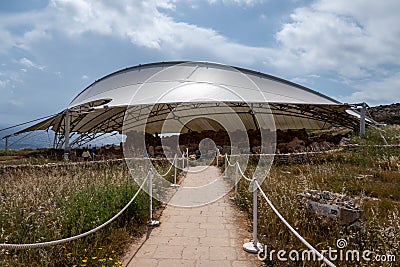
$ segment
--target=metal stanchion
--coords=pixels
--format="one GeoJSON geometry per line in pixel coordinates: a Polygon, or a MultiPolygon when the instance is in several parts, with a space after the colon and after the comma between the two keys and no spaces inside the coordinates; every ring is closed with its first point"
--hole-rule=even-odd
{"type": "Polygon", "coordinates": [[[153,220],[153,208],[152,204],[153,196],[152,188],[153,186],[153,174],[150,170],[149,177],[149,199],[150,203],[149,207],[150,215],[150,219],[148,225],[151,226],[157,226],[159,225],[159,221],[155,220],[153,220]]]}
{"type": "Polygon", "coordinates": [[[227,161],[227,156],[225,152],[224,161],[224,170],[223,177],[226,178],[227,178],[227,168],[228,170],[227,161]]]}
{"type": "Polygon", "coordinates": [[[186,163],[188,170],[189,168],[189,152],[188,154],[189,150],[190,149],[186,148],[186,152],[187,164],[186,163]]]}
{"type": "Polygon", "coordinates": [[[179,187],[179,185],[177,183],[177,165],[176,167],[177,163],[177,156],[176,154],[173,161],[174,169],[174,183],[170,185],[172,186],[170,187],[179,187]]]}
{"type": "Polygon", "coordinates": [[[253,182],[253,241],[243,244],[243,249],[247,252],[256,254],[257,253],[261,250],[262,250],[262,244],[258,242],[257,237],[257,189],[258,191],[257,183],[257,179],[253,178],[252,184],[253,182]]]}
{"type": "Polygon", "coordinates": [[[235,201],[237,199],[238,183],[238,170],[239,166],[238,164],[240,163],[236,162],[235,167],[235,192],[234,197],[235,201]]]}

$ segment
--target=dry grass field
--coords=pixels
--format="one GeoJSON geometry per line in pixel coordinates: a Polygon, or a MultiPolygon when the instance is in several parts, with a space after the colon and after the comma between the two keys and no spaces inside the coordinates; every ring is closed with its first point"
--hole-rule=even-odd
{"type": "MultiPolygon", "coordinates": [[[[55,168],[25,168],[4,171],[0,169],[1,188],[0,203],[0,243],[32,243],[48,241],[65,238],[82,233],[102,224],[121,210],[138,190],[138,186],[133,180],[129,173],[124,161],[117,161],[98,164],[65,165],[55,168]]],[[[8,250],[4,249],[0,251],[0,266],[121,266],[120,259],[127,245],[136,237],[142,234],[146,229],[146,224],[148,220],[149,195],[142,191],[128,209],[112,223],[94,234],[74,241],[50,247],[24,250],[8,250]]],[[[165,171],[168,166],[162,162],[158,162],[158,168],[165,171]]],[[[159,207],[159,202],[153,201],[155,209],[159,207]]]]}
{"type": "MultiPolygon", "coordinates": [[[[338,266],[400,266],[400,148],[394,149],[371,147],[353,149],[323,154],[308,164],[279,166],[273,165],[269,174],[262,185],[263,190],[285,218],[306,240],[320,250],[330,248],[336,248],[337,239],[345,239],[347,243],[346,250],[373,251],[373,255],[395,255],[396,261],[377,262],[363,261],[361,257],[360,261],[337,261],[338,266]],[[310,214],[297,199],[297,195],[307,190],[329,191],[350,196],[365,213],[360,223],[352,226],[340,225],[336,219],[310,214]]],[[[286,227],[273,212],[262,196],[258,193],[258,230],[260,241],[268,246],[268,250],[302,251],[306,248],[286,227]]],[[[249,224],[249,231],[251,231],[252,205],[252,194],[248,190],[249,183],[241,178],[239,185],[239,194],[236,202],[239,207],[248,212],[249,224]]],[[[286,262],[278,261],[275,254],[274,260],[266,262],[268,266],[321,266],[321,261],[309,262],[302,262],[290,261],[286,262]]],[[[393,144],[400,144],[400,127],[386,127],[385,137],[393,144]]],[[[380,143],[380,136],[373,130],[368,132],[367,138],[362,140],[355,138],[354,142],[370,145],[380,143]]],[[[251,177],[252,170],[251,165],[247,170],[247,174],[251,177]]]]}

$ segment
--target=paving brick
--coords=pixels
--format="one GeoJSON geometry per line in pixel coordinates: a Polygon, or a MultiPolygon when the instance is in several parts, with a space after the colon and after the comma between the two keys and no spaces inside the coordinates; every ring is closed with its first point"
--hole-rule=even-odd
{"type": "Polygon", "coordinates": [[[186,222],[184,223],[175,223],[175,227],[177,228],[186,229],[192,229],[199,228],[199,223],[197,222],[186,222]]]}
{"type": "Polygon", "coordinates": [[[184,247],[185,246],[181,246],[175,245],[176,246],[162,244],[158,246],[154,254],[154,258],[159,259],[180,259],[182,258],[182,254],[184,247]]]}
{"type": "Polygon", "coordinates": [[[175,259],[164,259],[158,263],[157,267],[178,267],[176,266],[183,267],[191,267],[195,266],[196,261],[195,260],[179,259],[181,260],[175,259]]]}
{"type": "Polygon", "coordinates": [[[210,247],[194,246],[188,246],[183,249],[182,258],[185,259],[208,260],[209,258],[209,253],[210,247]]]}
{"type": "Polygon", "coordinates": [[[199,228],[206,229],[223,229],[221,230],[225,229],[225,227],[223,223],[215,223],[217,222],[212,223],[206,222],[208,223],[201,223],[199,226],[199,228]]]}
{"type": "MultiPolygon", "coordinates": [[[[251,239],[251,233],[245,231],[236,218],[244,215],[236,210],[228,195],[208,205],[198,207],[184,208],[171,206],[167,206],[163,212],[160,219],[161,223],[159,227],[152,230],[149,237],[143,244],[129,263],[128,267],[141,266],[152,266],[157,267],[170,266],[174,267],[185,266],[194,266],[219,267],[227,266],[231,267],[252,266],[261,266],[256,255],[247,253],[242,249],[243,239],[251,239]]],[[[215,179],[219,172],[215,167],[211,167],[206,171],[210,173],[201,178],[207,180],[215,179]]],[[[198,173],[188,174],[183,183],[191,184],[191,179],[197,179],[200,177],[198,173]]],[[[200,181],[192,181],[193,185],[200,181]]]]}
{"type": "Polygon", "coordinates": [[[136,258],[153,258],[154,256],[155,251],[158,245],[154,244],[149,244],[145,243],[136,254],[136,258]]]}
{"type": "Polygon", "coordinates": [[[200,238],[199,243],[202,246],[212,246],[216,247],[221,246],[228,246],[230,245],[230,241],[229,238],[210,237],[209,237],[204,237],[206,238],[200,238]]]}
{"type": "Polygon", "coordinates": [[[246,260],[242,260],[240,261],[233,261],[232,263],[232,267],[252,267],[254,266],[255,267],[259,265],[256,263],[252,263],[246,260]]]}
{"type": "Polygon", "coordinates": [[[188,220],[188,222],[199,223],[203,223],[207,222],[207,218],[209,217],[205,216],[199,216],[195,215],[197,216],[190,216],[188,220]]]}
{"type": "Polygon", "coordinates": [[[151,234],[153,236],[173,237],[179,237],[183,236],[184,229],[182,229],[174,227],[169,228],[161,227],[163,228],[159,227],[153,230],[151,234]]]}
{"type": "Polygon", "coordinates": [[[140,258],[136,257],[134,258],[133,258],[131,262],[130,262],[128,266],[141,266],[152,267],[156,267],[158,265],[159,261],[155,259],[140,258]]]}
{"type": "Polygon", "coordinates": [[[207,236],[210,237],[222,237],[228,239],[229,239],[230,235],[228,230],[222,229],[207,229],[207,236]]]}
{"type": "Polygon", "coordinates": [[[206,229],[196,228],[194,229],[183,229],[183,233],[185,237],[198,237],[198,238],[202,237],[206,237],[207,230],[206,229]]]}
{"type": "Polygon", "coordinates": [[[228,260],[230,261],[235,260],[237,259],[236,250],[235,248],[229,246],[223,247],[219,246],[215,247],[215,246],[210,248],[210,260],[228,260]]]}
{"type": "Polygon", "coordinates": [[[232,265],[231,261],[221,260],[205,260],[207,261],[202,260],[201,261],[197,261],[195,266],[198,267],[232,267],[232,265]]]}

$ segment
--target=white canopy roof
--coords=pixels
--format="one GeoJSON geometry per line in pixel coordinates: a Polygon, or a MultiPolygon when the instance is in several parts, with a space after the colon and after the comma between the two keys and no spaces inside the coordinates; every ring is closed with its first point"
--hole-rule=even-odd
{"type": "MultiPolygon", "coordinates": [[[[147,124],[146,131],[150,133],[160,132],[162,126],[169,113],[179,105],[186,105],[187,109],[194,108],[201,110],[202,114],[217,114],[226,120],[230,119],[228,114],[219,115],[219,103],[224,103],[232,109],[240,118],[247,129],[257,128],[251,109],[256,107],[266,114],[272,115],[277,129],[320,129],[336,125],[351,127],[357,127],[358,122],[355,117],[345,112],[350,107],[322,94],[292,82],[269,75],[240,68],[205,62],[162,62],[136,66],[115,72],[100,79],[90,85],[74,98],[68,107],[70,118],[70,131],[84,135],[77,143],[94,138],[96,134],[117,131],[121,133],[125,114],[128,107],[138,114],[136,120],[147,124]]],[[[56,115],[42,122],[21,131],[44,130],[50,128],[61,134],[64,132],[65,110],[56,115]]],[[[218,130],[218,124],[212,123],[206,119],[200,119],[190,123],[190,130],[198,131],[205,130],[218,130]]]]}
{"type": "Polygon", "coordinates": [[[272,76],[248,70],[211,63],[200,62],[166,62],[141,65],[115,72],[93,83],[80,93],[70,104],[70,108],[101,99],[111,99],[107,106],[145,105],[157,103],[160,96],[165,93],[166,89],[174,88],[173,94],[169,94],[167,98],[162,99],[164,103],[179,103],[186,102],[193,97],[200,98],[209,98],[211,94],[216,100],[226,102],[240,102],[244,100],[239,96],[246,96],[246,103],[260,103],[260,92],[255,91],[256,86],[260,89],[265,101],[270,103],[305,104],[341,104],[335,100],[310,89],[288,81],[272,76]],[[229,88],[235,91],[236,95],[227,93],[223,88],[229,88]],[[138,89],[146,83],[145,91],[138,89]],[[134,100],[130,98],[135,94],[134,100]]]}

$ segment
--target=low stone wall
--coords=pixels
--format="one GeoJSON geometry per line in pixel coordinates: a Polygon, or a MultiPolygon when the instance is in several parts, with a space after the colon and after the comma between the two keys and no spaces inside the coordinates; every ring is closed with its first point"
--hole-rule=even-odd
{"type": "Polygon", "coordinates": [[[342,147],[347,150],[353,150],[367,148],[371,148],[388,149],[400,149],[400,145],[363,145],[353,144],[349,144],[347,145],[343,145],[342,147]]]}
{"type": "MultiPolygon", "coordinates": [[[[118,159],[113,159],[93,161],[79,162],[60,162],[56,163],[38,164],[37,165],[31,164],[9,165],[0,165],[0,171],[25,170],[24,169],[36,170],[51,169],[66,169],[79,167],[86,168],[86,167],[91,168],[98,168],[115,164],[119,164],[126,161],[123,157],[118,159]]],[[[167,160],[164,158],[152,158],[151,161],[162,161],[167,160]]]]}
{"type": "MultiPolygon", "coordinates": [[[[324,151],[314,152],[304,152],[294,153],[278,154],[274,154],[274,164],[279,165],[303,164],[307,164],[318,158],[320,156],[325,154],[332,153],[343,150],[354,150],[366,148],[371,147],[371,148],[392,149],[400,149],[400,145],[368,145],[345,145],[338,148],[324,151]]],[[[32,169],[55,168],[68,168],[78,166],[86,166],[97,167],[102,166],[106,164],[111,164],[117,162],[121,162],[125,159],[110,159],[108,160],[93,161],[83,162],[70,162],[50,163],[39,165],[32,165],[28,164],[18,165],[6,165],[0,166],[0,170],[8,171],[18,169],[32,169]]],[[[259,155],[253,154],[250,156],[256,157],[259,155]]],[[[164,160],[162,159],[151,159],[154,160],[164,160]]]]}
{"type": "Polygon", "coordinates": [[[74,168],[78,166],[85,167],[97,168],[112,164],[118,163],[124,161],[124,159],[110,159],[112,160],[98,161],[76,162],[63,162],[55,163],[39,164],[35,165],[31,164],[9,165],[4,165],[0,166],[0,170],[7,171],[28,169],[32,170],[52,169],[65,169],[74,168]]]}
{"type": "Polygon", "coordinates": [[[279,165],[283,165],[302,164],[306,164],[312,162],[312,160],[326,152],[302,152],[300,153],[279,154],[274,154],[274,164],[279,165]]]}

